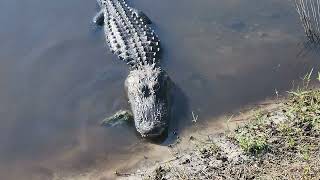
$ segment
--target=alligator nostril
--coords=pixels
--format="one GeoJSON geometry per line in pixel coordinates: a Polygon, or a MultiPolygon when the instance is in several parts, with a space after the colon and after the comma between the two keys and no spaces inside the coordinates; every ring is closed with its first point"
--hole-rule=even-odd
{"type": "Polygon", "coordinates": [[[145,98],[149,97],[151,94],[150,90],[148,86],[143,86],[142,91],[145,98]]]}

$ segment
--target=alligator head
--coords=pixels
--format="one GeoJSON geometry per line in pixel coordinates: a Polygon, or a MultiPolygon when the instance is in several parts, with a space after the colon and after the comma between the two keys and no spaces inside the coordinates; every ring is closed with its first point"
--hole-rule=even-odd
{"type": "Polygon", "coordinates": [[[142,137],[153,138],[157,138],[163,136],[167,130],[168,126],[168,121],[170,113],[169,108],[169,85],[170,81],[168,76],[165,71],[161,70],[161,68],[150,65],[144,65],[132,70],[131,70],[126,80],[125,84],[129,101],[134,118],[136,129],[140,133],[142,137]]]}

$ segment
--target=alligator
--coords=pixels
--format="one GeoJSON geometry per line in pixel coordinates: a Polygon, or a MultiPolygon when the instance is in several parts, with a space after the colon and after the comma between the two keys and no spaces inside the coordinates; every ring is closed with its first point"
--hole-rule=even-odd
{"type": "Polygon", "coordinates": [[[100,10],[93,19],[94,23],[103,27],[107,44],[113,54],[117,55],[119,59],[125,61],[129,66],[129,74],[125,81],[125,88],[131,110],[133,115],[135,127],[142,137],[149,138],[155,138],[162,137],[167,134],[170,112],[169,98],[170,80],[169,75],[160,67],[160,40],[150,26],[151,22],[149,18],[142,12],[129,6],[124,0],[97,0],[100,10]]]}

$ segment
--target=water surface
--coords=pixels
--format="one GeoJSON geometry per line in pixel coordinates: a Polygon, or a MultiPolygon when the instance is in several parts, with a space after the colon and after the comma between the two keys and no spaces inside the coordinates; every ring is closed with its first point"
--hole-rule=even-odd
{"type": "MultiPolygon", "coordinates": [[[[97,10],[96,1],[61,1],[50,1],[30,0],[25,2],[14,0],[1,0],[0,5],[0,100],[1,125],[0,130],[0,171],[1,179],[49,179],[57,171],[75,171],[85,169],[98,163],[110,165],[126,156],[130,147],[143,143],[130,128],[125,127],[106,129],[99,126],[100,120],[118,110],[127,107],[123,84],[128,72],[126,65],[110,53],[106,47],[102,31],[91,24],[91,19],[97,10]]],[[[316,54],[309,53],[304,56],[297,56],[301,50],[304,37],[300,23],[291,1],[267,0],[186,0],[182,2],[177,0],[130,0],[128,3],[144,11],[154,23],[154,27],[161,40],[164,51],[162,65],[187,99],[181,102],[188,104],[189,110],[184,112],[187,116],[179,121],[180,132],[191,123],[190,115],[192,110],[199,115],[199,121],[203,122],[246,105],[274,96],[275,90],[282,92],[292,88],[292,82],[296,81],[312,67],[318,68],[319,62],[316,54]]]]}

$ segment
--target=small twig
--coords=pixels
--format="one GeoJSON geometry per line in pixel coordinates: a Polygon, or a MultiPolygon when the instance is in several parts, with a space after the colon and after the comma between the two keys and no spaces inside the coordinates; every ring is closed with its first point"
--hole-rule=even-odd
{"type": "Polygon", "coordinates": [[[121,173],[117,171],[115,171],[115,175],[121,177],[127,177],[132,175],[132,173],[121,173]]]}
{"type": "Polygon", "coordinates": [[[275,87],[275,92],[277,100],[279,99],[279,93],[277,89],[275,87]]]}
{"type": "Polygon", "coordinates": [[[231,115],[230,118],[228,118],[226,122],[228,131],[230,131],[229,123],[230,123],[234,115],[231,115]]]}
{"type": "Polygon", "coordinates": [[[180,159],[184,156],[186,155],[180,155],[182,156],[178,156],[165,161],[159,163],[162,164],[166,164],[173,161],[180,159]]]}
{"type": "Polygon", "coordinates": [[[240,119],[235,119],[231,121],[228,122],[236,122],[247,121],[249,119],[242,118],[240,119]]]}
{"type": "Polygon", "coordinates": [[[192,122],[196,123],[198,119],[198,115],[195,115],[193,111],[192,112],[192,118],[193,116],[192,122]]]}

